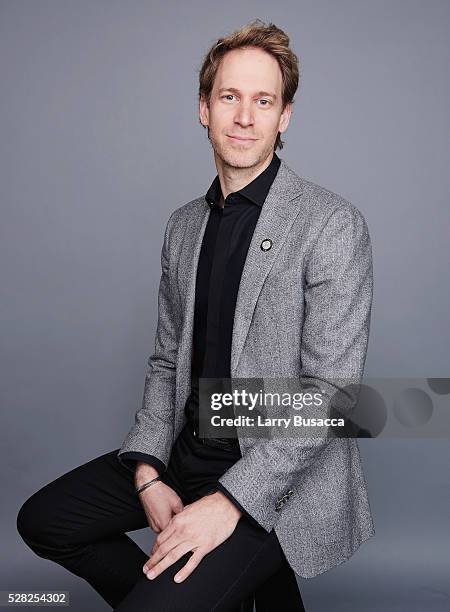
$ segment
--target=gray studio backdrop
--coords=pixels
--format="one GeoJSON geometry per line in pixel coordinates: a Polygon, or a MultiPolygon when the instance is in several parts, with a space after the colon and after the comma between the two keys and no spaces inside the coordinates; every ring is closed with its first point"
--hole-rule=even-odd
{"type": "MultiPolygon", "coordinates": [[[[449,185],[449,1],[269,1],[185,2],[93,0],[1,0],[0,9],[1,357],[1,590],[69,589],[74,611],[110,609],[89,585],[52,562],[36,557],[16,534],[17,509],[32,493],[65,472],[122,444],[142,397],[146,360],[153,349],[162,234],[170,212],[205,191],[216,174],[210,146],[197,114],[197,79],[202,56],[214,39],[257,17],[286,29],[302,62],[302,81],[281,155],[300,175],[344,196],[360,208],[367,220],[373,241],[375,281],[372,327],[366,371],[367,376],[449,377],[449,185]]],[[[449,445],[447,440],[360,440],[360,445],[377,535],[364,544],[350,561],[312,580],[299,580],[307,611],[445,611],[450,606],[448,526],[450,493],[448,474],[449,445]]],[[[148,529],[132,535],[149,552],[153,538],[148,529]]]]}

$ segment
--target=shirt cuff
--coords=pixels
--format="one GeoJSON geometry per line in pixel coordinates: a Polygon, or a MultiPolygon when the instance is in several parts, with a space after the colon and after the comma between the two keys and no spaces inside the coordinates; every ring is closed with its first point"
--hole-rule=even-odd
{"type": "Polygon", "coordinates": [[[252,524],[260,528],[262,527],[256,520],[253,516],[248,513],[242,506],[226,488],[218,481],[215,486],[217,490],[223,493],[242,513],[247,519],[249,519],[252,524]]]}
{"type": "Polygon", "coordinates": [[[162,473],[166,471],[166,467],[164,463],[155,456],[140,452],[136,451],[128,451],[117,456],[119,463],[134,473],[136,468],[136,462],[141,461],[146,463],[154,467],[158,471],[158,475],[161,476],[162,473]]]}

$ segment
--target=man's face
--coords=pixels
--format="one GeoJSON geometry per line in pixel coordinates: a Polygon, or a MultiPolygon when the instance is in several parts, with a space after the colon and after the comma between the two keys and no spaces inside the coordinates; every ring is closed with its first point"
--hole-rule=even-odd
{"type": "Polygon", "coordinates": [[[287,129],[292,109],[289,103],[282,112],[282,74],[276,59],[261,49],[253,48],[231,50],[222,60],[218,69],[211,94],[209,107],[204,99],[200,99],[199,110],[201,123],[209,128],[209,136],[215,153],[225,165],[237,168],[250,168],[264,162],[273,152],[278,132],[283,132],[287,129]]]}

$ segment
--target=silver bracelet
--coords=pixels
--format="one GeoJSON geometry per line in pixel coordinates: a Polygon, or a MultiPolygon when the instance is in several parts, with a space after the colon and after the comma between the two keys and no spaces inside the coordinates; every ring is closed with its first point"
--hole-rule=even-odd
{"type": "Polygon", "coordinates": [[[136,490],[137,495],[138,494],[142,492],[144,490],[149,487],[156,482],[161,480],[161,478],[159,476],[145,483],[138,488],[136,490]]]}

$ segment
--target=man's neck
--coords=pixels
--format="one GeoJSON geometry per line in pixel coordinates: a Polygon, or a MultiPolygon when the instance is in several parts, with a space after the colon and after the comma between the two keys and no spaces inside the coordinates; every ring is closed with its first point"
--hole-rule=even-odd
{"type": "Polygon", "coordinates": [[[254,166],[250,168],[237,168],[226,164],[215,154],[215,162],[223,196],[218,204],[222,207],[224,206],[224,201],[229,194],[238,191],[254,180],[258,176],[269,166],[272,160],[274,152],[268,156],[266,160],[257,166],[254,166]]]}

